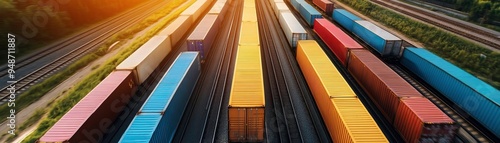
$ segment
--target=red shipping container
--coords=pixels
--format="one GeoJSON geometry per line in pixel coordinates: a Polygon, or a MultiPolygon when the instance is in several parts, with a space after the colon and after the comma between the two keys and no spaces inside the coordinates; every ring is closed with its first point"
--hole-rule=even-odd
{"type": "Polygon", "coordinates": [[[397,111],[401,98],[418,97],[424,97],[419,92],[396,73],[370,52],[366,50],[351,50],[349,59],[348,64],[348,70],[354,77],[373,101],[377,105],[379,109],[390,122],[393,123],[394,117],[397,111]]]}
{"type": "Polygon", "coordinates": [[[353,39],[339,28],[329,21],[325,19],[316,19],[315,22],[314,26],[314,30],[319,36],[326,44],[341,62],[345,65],[347,64],[346,61],[348,57],[348,50],[357,49],[362,49],[364,48],[353,39]]]}
{"type": "Polygon", "coordinates": [[[104,134],[125,107],[136,90],[136,86],[133,75],[131,71],[114,71],[109,75],[98,85],[82,99],[71,109],[53,126],[40,138],[39,142],[43,143],[50,142],[97,142],[101,140],[104,134]]]}
{"type": "Polygon", "coordinates": [[[331,16],[334,8],[334,6],[333,2],[332,2],[328,0],[313,0],[312,3],[318,7],[328,15],[331,16]]]}
{"type": "Polygon", "coordinates": [[[394,123],[395,128],[396,128],[407,142],[453,142],[454,137],[458,129],[458,125],[437,107],[426,98],[410,98],[406,99],[403,99],[400,105],[395,118],[394,123]]]}

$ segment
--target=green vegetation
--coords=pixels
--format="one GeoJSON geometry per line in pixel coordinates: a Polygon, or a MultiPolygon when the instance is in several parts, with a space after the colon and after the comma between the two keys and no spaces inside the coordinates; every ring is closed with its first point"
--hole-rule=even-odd
{"type": "MultiPolygon", "coordinates": [[[[52,126],[68,111],[77,103],[89,92],[103,80],[107,75],[113,71],[116,66],[124,60],[138,48],[157,33],[159,31],[168,24],[190,5],[195,1],[192,1],[186,5],[184,5],[175,11],[171,11],[174,9],[186,1],[187,0],[173,0],[163,8],[162,12],[155,14],[149,18],[145,20],[146,23],[149,22],[153,23],[166,15],[168,16],[161,21],[151,29],[143,35],[135,40],[132,44],[121,51],[116,55],[109,59],[101,65],[95,70],[78,83],[52,105],[53,106],[48,107],[48,114],[42,118],[40,123],[37,129],[31,134],[22,141],[30,143],[34,142],[38,139],[52,126]]],[[[146,24],[140,24],[140,27],[145,28],[146,24]]],[[[102,49],[95,52],[94,54],[102,52],[102,49]]],[[[27,124],[32,124],[36,121],[32,121],[31,123],[24,123],[27,124]]],[[[135,29],[130,31],[136,31],[135,29]]]]}
{"type": "Polygon", "coordinates": [[[409,37],[417,40],[423,43],[426,47],[426,48],[476,76],[490,84],[500,90],[500,53],[494,52],[488,49],[484,48],[466,40],[444,31],[438,28],[416,21],[404,16],[383,8],[366,0],[338,0],[349,5],[363,14],[373,19],[399,31],[409,37]]]}
{"type": "MultiPolygon", "coordinates": [[[[104,1],[98,0],[44,0],[0,0],[0,39],[6,39],[7,33],[11,33],[16,35],[16,46],[17,48],[15,56],[20,57],[45,45],[53,41],[64,37],[87,26],[126,10],[145,1],[142,0],[108,0],[104,1]]],[[[0,57],[5,57],[7,48],[0,48],[0,57]]],[[[7,45],[7,40],[0,40],[0,45],[7,45]]],[[[0,63],[5,63],[7,60],[0,60],[0,63]]]]}

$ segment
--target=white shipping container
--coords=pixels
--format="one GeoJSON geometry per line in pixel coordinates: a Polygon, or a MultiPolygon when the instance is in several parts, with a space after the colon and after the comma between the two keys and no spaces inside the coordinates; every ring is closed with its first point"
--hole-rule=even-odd
{"type": "Polygon", "coordinates": [[[171,41],[171,44],[174,45],[185,35],[183,34],[188,34],[187,32],[192,24],[191,17],[192,16],[179,16],[178,18],[171,23],[157,35],[162,36],[169,36],[171,41]]]}
{"type": "Polygon", "coordinates": [[[363,27],[367,30],[371,31],[371,33],[369,32],[363,31],[357,28],[352,29],[356,29],[354,33],[358,35],[358,37],[360,37],[373,47],[380,53],[384,56],[388,55],[399,56],[401,53],[402,40],[394,35],[383,29],[368,21],[363,20],[359,20],[355,22],[360,26],[363,27]]]}
{"type": "Polygon", "coordinates": [[[136,81],[141,84],[145,81],[148,77],[158,66],[163,59],[167,56],[171,49],[171,44],[170,40],[168,36],[154,36],[148,41],[140,47],[126,59],[116,67],[116,70],[132,70],[135,76],[136,81]]]}
{"type": "Polygon", "coordinates": [[[279,18],[279,22],[289,42],[289,43],[292,47],[296,47],[297,45],[298,40],[306,40],[307,38],[307,33],[305,30],[291,12],[282,12],[279,18]]]}
{"type": "Polygon", "coordinates": [[[204,10],[208,7],[211,2],[211,0],[198,0],[180,14],[182,16],[192,16],[192,22],[196,21],[204,10]]]}
{"type": "Polygon", "coordinates": [[[275,13],[278,18],[281,14],[281,13],[286,12],[290,12],[290,10],[287,5],[283,2],[276,2],[273,8],[274,8],[275,13]]]}

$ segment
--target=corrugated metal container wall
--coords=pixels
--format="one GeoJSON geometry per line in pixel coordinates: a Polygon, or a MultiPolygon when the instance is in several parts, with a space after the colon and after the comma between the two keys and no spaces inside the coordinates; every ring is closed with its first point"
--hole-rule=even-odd
{"type": "Polygon", "coordinates": [[[206,15],[200,22],[191,34],[186,40],[187,46],[188,51],[199,51],[201,56],[201,59],[204,60],[208,54],[212,46],[213,42],[214,41],[220,26],[221,21],[217,21],[217,15],[206,15]]]}
{"type": "Polygon", "coordinates": [[[328,101],[330,97],[356,97],[356,95],[351,89],[349,85],[318,44],[313,40],[299,40],[297,48],[297,55],[296,57],[299,65],[310,88],[317,102],[318,101],[328,101]]]}
{"type": "Polygon", "coordinates": [[[331,127],[334,131],[334,132],[331,136],[334,142],[340,142],[344,143],[351,142],[382,143],[387,143],[389,142],[376,123],[368,112],[358,98],[332,98],[330,103],[333,108],[330,108],[329,113],[331,113],[332,124],[331,127]]]}
{"type": "Polygon", "coordinates": [[[353,39],[339,28],[329,21],[325,19],[316,19],[314,27],[314,30],[318,35],[326,44],[336,56],[344,65],[345,67],[347,64],[348,50],[359,49],[365,49],[360,45],[353,39]]]}
{"type": "Polygon", "coordinates": [[[406,141],[407,142],[453,142],[457,131],[459,127],[456,123],[426,98],[409,98],[403,99],[399,107],[394,123],[395,128],[398,130],[406,141]]]}
{"type": "Polygon", "coordinates": [[[296,47],[297,45],[297,41],[300,40],[306,40],[307,38],[307,33],[305,30],[297,20],[292,13],[287,12],[283,12],[279,17],[279,22],[286,36],[291,47],[296,47]]]}
{"type": "Polygon", "coordinates": [[[302,2],[299,8],[299,12],[305,20],[309,25],[309,26],[313,26],[314,24],[314,20],[318,18],[322,18],[322,16],[320,12],[319,12],[313,7],[306,2],[302,2]]]}
{"type": "Polygon", "coordinates": [[[247,107],[242,108],[234,107],[229,107],[229,132],[230,130],[229,137],[230,142],[256,142],[263,141],[264,135],[264,107],[257,107],[253,108],[247,107]]]}
{"type": "Polygon", "coordinates": [[[352,32],[353,30],[353,26],[357,20],[362,20],[362,19],[347,11],[343,9],[334,9],[333,12],[332,18],[346,29],[352,32]]]}
{"type": "Polygon", "coordinates": [[[191,22],[194,23],[200,16],[203,11],[208,7],[212,0],[198,0],[180,14],[180,16],[192,16],[191,18],[191,22]]]}
{"type": "Polygon", "coordinates": [[[379,53],[383,56],[395,57],[399,57],[401,48],[402,48],[402,40],[399,38],[379,27],[368,21],[363,20],[359,20],[354,23],[352,31],[355,34],[371,46],[379,53]]]}
{"type": "Polygon", "coordinates": [[[114,121],[122,111],[129,101],[131,96],[134,94],[137,88],[133,75],[131,71],[114,71],[109,75],[71,109],[42,136],[38,141],[42,143],[49,142],[98,142],[107,130],[110,124],[102,124],[105,123],[110,123],[114,121]],[[89,136],[85,133],[88,131],[92,131],[99,136],[89,136]]]}
{"type": "Polygon", "coordinates": [[[407,82],[370,52],[366,50],[352,50],[349,59],[348,64],[348,68],[349,72],[353,75],[358,82],[369,95],[370,97],[379,108],[379,109],[392,124],[401,98],[418,97],[424,97],[407,82]]]}
{"type": "Polygon", "coordinates": [[[334,5],[333,2],[332,2],[328,0],[312,0],[313,4],[314,4],[322,10],[328,15],[331,15],[334,9],[334,5]]]}
{"type": "Polygon", "coordinates": [[[239,38],[239,45],[254,46],[258,46],[260,45],[259,34],[258,23],[256,22],[241,22],[240,33],[240,37],[246,37],[244,38],[239,38]]]}
{"type": "Polygon", "coordinates": [[[149,76],[157,67],[163,59],[167,56],[171,49],[171,42],[168,36],[154,36],[148,41],[139,48],[126,59],[116,67],[116,70],[133,70],[136,78],[137,83],[142,84],[149,76]]]}
{"type": "Polygon", "coordinates": [[[274,8],[276,17],[278,17],[279,20],[279,16],[280,18],[282,12],[290,12],[290,10],[286,4],[282,2],[278,2],[280,3],[275,3],[274,7],[272,8],[274,8]]]}
{"type": "Polygon", "coordinates": [[[142,142],[146,141],[155,142],[171,142],[176,131],[192,92],[200,74],[201,67],[198,52],[182,52],[177,58],[157,85],[152,93],[139,111],[137,115],[122,136],[120,142],[142,142]]]}
{"type": "MultiPolygon", "coordinates": [[[[182,52],[176,59],[172,65],[167,71],[155,88],[140,110],[138,112],[147,113],[162,113],[169,109],[172,104],[174,105],[178,102],[182,103],[186,103],[190,96],[193,88],[197,81],[201,68],[198,52],[182,52]]],[[[175,108],[183,109],[182,106],[172,106],[175,108]]]]}
{"type": "Polygon", "coordinates": [[[170,24],[157,35],[162,36],[169,36],[171,41],[171,44],[174,45],[187,33],[191,25],[193,24],[191,20],[190,21],[191,16],[180,16],[170,24]]]}
{"type": "Polygon", "coordinates": [[[406,48],[400,61],[403,65],[441,93],[477,120],[497,136],[500,137],[500,120],[497,118],[500,117],[500,91],[452,64],[446,61],[440,57],[424,49],[418,48],[406,48]]]}

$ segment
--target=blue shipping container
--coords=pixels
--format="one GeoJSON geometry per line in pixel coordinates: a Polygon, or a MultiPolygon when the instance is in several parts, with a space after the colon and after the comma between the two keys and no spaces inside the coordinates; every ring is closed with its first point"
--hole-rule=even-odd
{"type": "Polygon", "coordinates": [[[407,68],[429,84],[477,120],[496,135],[498,137],[500,137],[500,120],[498,119],[500,116],[500,91],[463,70],[438,56],[422,48],[406,48],[403,54],[400,62],[407,68]]]}
{"type": "Polygon", "coordinates": [[[333,13],[332,18],[342,26],[348,30],[348,31],[352,31],[354,23],[358,20],[362,20],[362,19],[347,11],[343,9],[334,9],[333,13]]]}
{"type": "Polygon", "coordinates": [[[399,38],[379,27],[368,21],[363,20],[359,20],[354,23],[352,32],[372,47],[379,53],[384,57],[399,57],[402,46],[402,40],[399,38]]]}
{"type": "Polygon", "coordinates": [[[309,26],[313,26],[314,22],[315,19],[318,18],[322,18],[322,17],[321,13],[316,10],[316,9],[306,2],[302,2],[301,4],[300,2],[299,12],[305,20],[309,25],[309,26]]]}
{"type": "Polygon", "coordinates": [[[300,9],[301,2],[302,3],[306,2],[303,0],[290,0],[290,2],[295,9],[298,10],[300,9]]]}
{"type": "Polygon", "coordinates": [[[199,52],[182,52],[177,58],[157,85],[140,110],[138,115],[134,119],[121,138],[120,142],[132,142],[136,141],[141,142],[144,140],[153,141],[169,142],[173,137],[183,114],[188,101],[200,74],[200,68],[199,52]]]}

